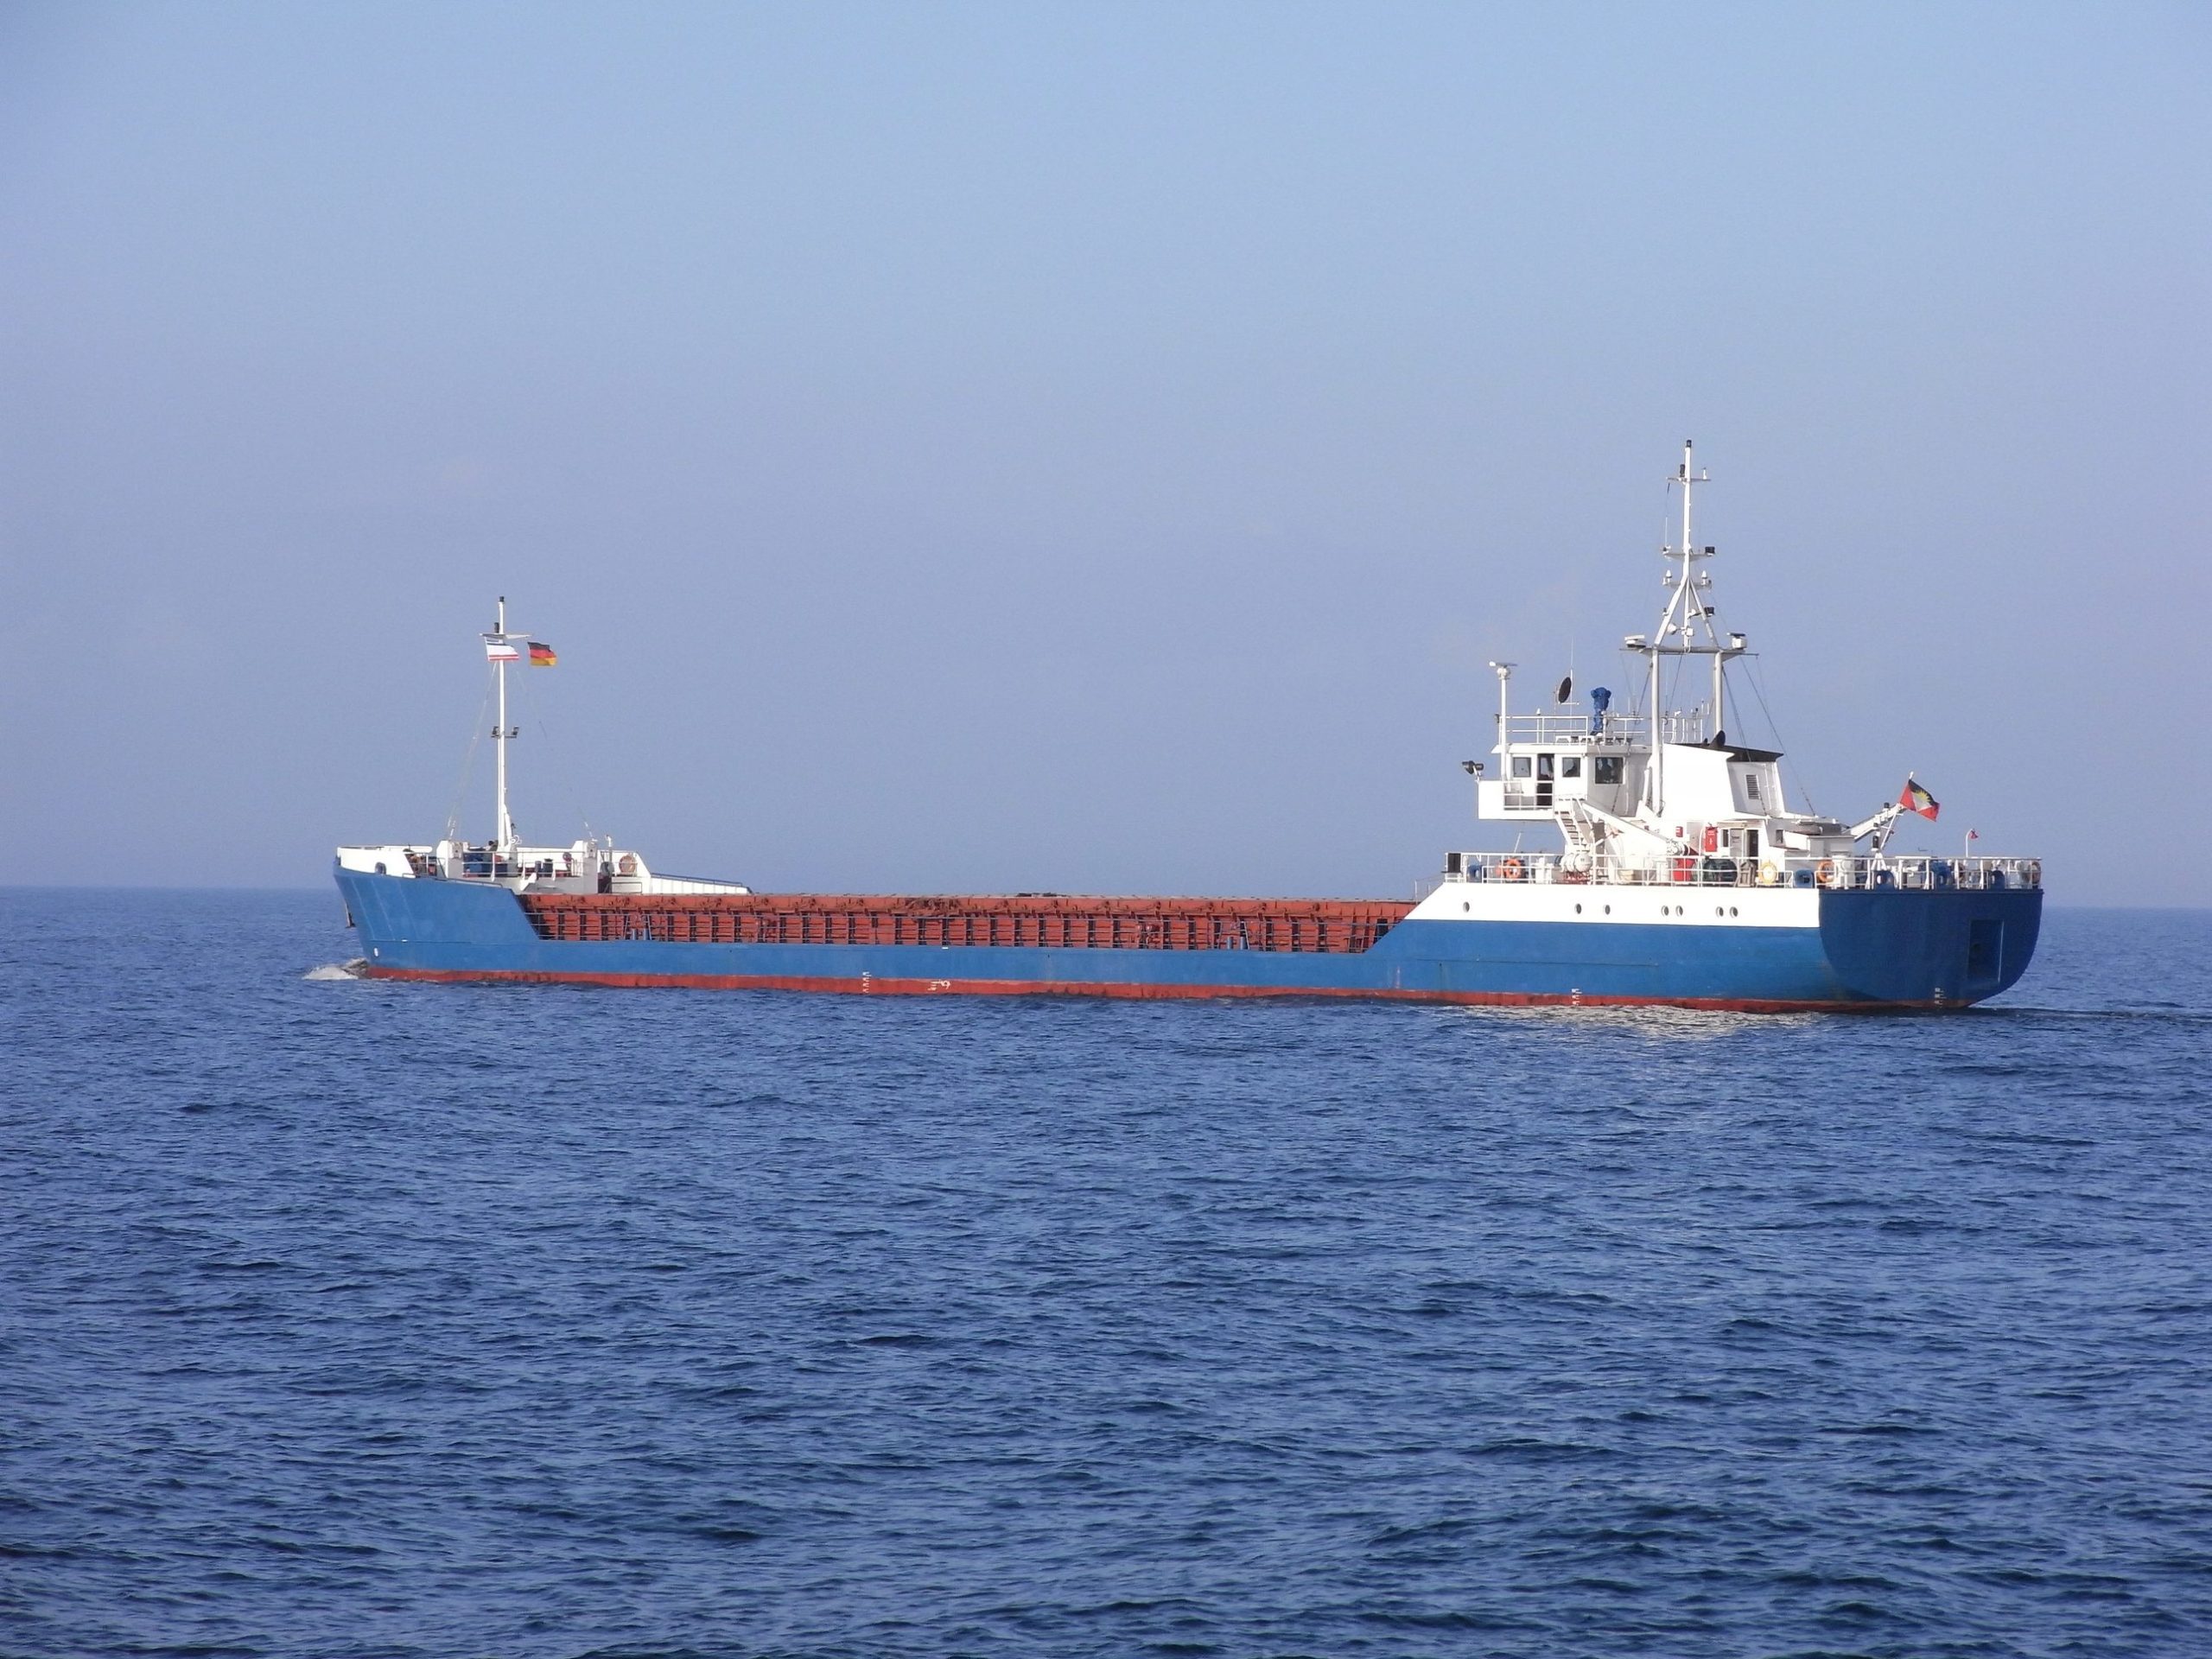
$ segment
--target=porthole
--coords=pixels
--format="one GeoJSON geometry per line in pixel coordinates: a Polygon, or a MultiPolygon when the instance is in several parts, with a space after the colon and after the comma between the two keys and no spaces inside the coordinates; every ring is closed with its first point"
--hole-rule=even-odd
{"type": "Polygon", "coordinates": [[[1738,913],[1737,907],[1733,906],[1729,906],[1727,912],[1728,916],[1732,918],[1737,917],[1738,913]]]}
{"type": "Polygon", "coordinates": [[[1462,907],[1463,912],[1471,912],[1471,903],[1467,901],[1463,901],[1462,907]]]}
{"type": "Polygon", "coordinates": [[[1607,915],[1611,914],[1611,906],[1608,904],[1603,906],[1603,913],[1607,915]]]}
{"type": "Polygon", "coordinates": [[[1727,913],[1724,906],[1715,906],[1715,914],[1717,918],[1721,918],[1727,913]]]}
{"type": "Polygon", "coordinates": [[[1574,906],[1574,913],[1580,915],[1583,913],[1583,906],[1578,902],[1574,906]]]}

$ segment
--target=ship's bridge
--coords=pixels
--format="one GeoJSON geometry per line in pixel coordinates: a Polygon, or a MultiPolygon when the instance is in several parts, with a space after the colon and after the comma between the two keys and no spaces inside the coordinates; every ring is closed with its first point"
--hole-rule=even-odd
{"type": "Polygon", "coordinates": [[[1649,721],[1639,715],[1586,710],[1571,705],[1560,712],[1510,715],[1502,719],[1497,776],[1478,780],[1478,815],[1486,819],[1548,820],[1574,802],[1625,817],[1634,811],[1643,788],[1649,721]]]}

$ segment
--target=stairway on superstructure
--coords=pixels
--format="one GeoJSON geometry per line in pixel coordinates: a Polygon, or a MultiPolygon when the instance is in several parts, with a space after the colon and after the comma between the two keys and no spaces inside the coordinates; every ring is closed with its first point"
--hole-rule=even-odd
{"type": "Polygon", "coordinates": [[[1567,803],[1558,813],[1558,822],[1566,843],[1566,852],[1562,861],[1563,868],[1596,873],[1604,856],[1604,840],[1599,828],[1579,801],[1567,803]]]}

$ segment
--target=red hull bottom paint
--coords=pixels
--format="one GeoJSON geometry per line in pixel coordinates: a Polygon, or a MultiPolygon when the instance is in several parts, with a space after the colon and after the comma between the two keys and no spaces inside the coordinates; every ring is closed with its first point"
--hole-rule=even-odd
{"type": "Polygon", "coordinates": [[[1705,998],[1663,998],[1497,992],[1277,987],[901,978],[608,973],[403,969],[371,964],[363,972],[371,978],[452,982],[567,984],[614,988],[661,988],[721,990],[778,990],[858,995],[1066,995],[1141,1000],[1206,1000],[1236,998],[1324,998],[1496,1007],[1662,1007],[1708,1011],[1773,1014],[1853,1012],[1958,1011],[1957,1005],[1930,1002],[1842,1002],[1705,998]]]}

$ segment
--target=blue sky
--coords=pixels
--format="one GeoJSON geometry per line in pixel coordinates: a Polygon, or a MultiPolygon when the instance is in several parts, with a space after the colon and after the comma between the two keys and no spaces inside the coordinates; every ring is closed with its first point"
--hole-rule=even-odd
{"type": "MultiPolygon", "coordinates": [[[[478,632],[499,592],[563,662],[529,677],[515,798],[524,834],[566,840],[585,817],[665,865],[788,887],[1393,893],[1497,830],[1473,825],[1460,761],[1488,744],[1491,657],[1625,686],[1612,644],[1656,616],[1667,471],[1697,438],[1724,620],[1747,632],[1795,773],[1822,810],[1862,815],[1915,770],[1946,804],[1925,844],[2042,853],[2061,902],[2212,903],[2194,832],[2212,813],[2195,715],[2212,616],[2212,11],[2198,5],[1524,8],[1424,5],[112,6],[0,7],[0,716],[7,734],[0,826],[27,880],[294,886],[321,880],[333,842],[434,836],[445,819],[483,686],[478,632]]],[[[488,829],[488,761],[480,758],[463,823],[488,829]]]]}

